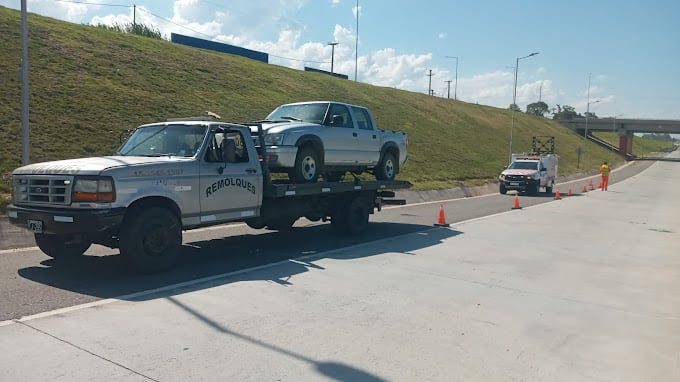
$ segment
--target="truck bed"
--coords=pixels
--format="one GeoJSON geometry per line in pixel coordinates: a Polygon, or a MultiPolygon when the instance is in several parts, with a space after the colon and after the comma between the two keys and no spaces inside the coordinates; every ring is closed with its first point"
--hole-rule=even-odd
{"type": "Polygon", "coordinates": [[[360,181],[328,182],[302,183],[299,184],[287,182],[273,182],[264,186],[264,197],[277,198],[291,196],[298,196],[327,194],[342,193],[352,191],[367,190],[387,191],[410,188],[413,185],[407,181],[396,181],[360,181]]]}

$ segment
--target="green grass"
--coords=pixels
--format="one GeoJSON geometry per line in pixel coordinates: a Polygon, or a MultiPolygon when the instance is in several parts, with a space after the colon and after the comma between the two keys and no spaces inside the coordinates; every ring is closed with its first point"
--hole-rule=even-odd
{"type": "MultiPolygon", "coordinates": [[[[506,110],[340,79],[325,75],[270,65],[236,56],[191,48],[166,41],[125,34],[105,29],[63,22],[29,13],[30,120],[31,162],[110,154],[117,148],[121,131],[132,127],[173,117],[199,115],[209,110],[221,115],[224,120],[238,122],[260,119],[279,104],[307,100],[334,100],[364,105],[371,108],[380,128],[405,131],[409,136],[409,159],[398,178],[411,181],[417,189],[436,189],[493,182],[508,160],[511,113],[506,110]]],[[[0,71],[2,78],[0,93],[0,193],[8,193],[11,170],[21,165],[21,94],[20,73],[21,49],[20,12],[0,7],[0,71]]],[[[577,169],[576,147],[583,144],[583,138],[549,119],[517,113],[513,139],[514,152],[530,151],[532,135],[555,136],[560,174],[573,174],[587,169],[593,172],[604,158],[612,163],[623,162],[619,156],[590,142],[586,144],[585,162],[577,169]]],[[[659,149],[636,136],[634,146],[637,156],[659,149]]]]}

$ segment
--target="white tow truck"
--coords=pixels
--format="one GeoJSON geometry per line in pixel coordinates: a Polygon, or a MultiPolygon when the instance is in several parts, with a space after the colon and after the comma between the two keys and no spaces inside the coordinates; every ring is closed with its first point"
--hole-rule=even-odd
{"type": "Polygon", "coordinates": [[[260,124],[237,124],[221,122],[213,118],[199,117],[142,125],[135,129],[113,156],[64,160],[26,165],[13,171],[13,199],[8,208],[9,223],[31,230],[40,249],[51,258],[78,258],[94,243],[119,249],[122,256],[133,268],[144,273],[151,273],[169,268],[175,264],[181,252],[183,230],[238,221],[257,229],[288,230],[301,216],[313,221],[330,221],[333,228],[344,234],[359,234],[367,228],[369,215],[386,204],[405,204],[404,200],[395,199],[395,190],[410,188],[410,182],[391,180],[362,181],[355,177],[353,181],[296,184],[286,180],[271,181],[263,130],[260,124]]]}
{"type": "Polygon", "coordinates": [[[506,194],[508,190],[514,190],[518,192],[524,192],[531,195],[537,195],[542,187],[547,194],[551,194],[557,178],[558,168],[558,156],[554,152],[554,137],[533,137],[532,153],[511,154],[511,163],[503,170],[499,176],[499,193],[506,194]]]}

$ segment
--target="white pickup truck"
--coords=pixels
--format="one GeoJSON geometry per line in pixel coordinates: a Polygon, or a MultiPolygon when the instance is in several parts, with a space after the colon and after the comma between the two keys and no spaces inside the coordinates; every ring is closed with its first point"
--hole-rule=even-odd
{"type": "Polygon", "coordinates": [[[403,181],[373,181],[319,182],[303,184],[271,181],[262,126],[225,123],[205,118],[168,121],[138,126],[114,156],[65,160],[26,165],[13,171],[12,203],[8,207],[9,223],[31,230],[40,249],[49,256],[57,259],[79,257],[94,243],[120,249],[120,253],[131,266],[143,272],[156,272],[174,265],[181,252],[182,230],[237,221],[246,222],[250,227],[277,230],[289,230],[300,216],[315,221],[330,221],[333,228],[343,233],[358,234],[368,227],[368,216],[385,204],[403,204],[404,200],[396,200],[394,190],[410,187],[410,183],[403,181]]]}
{"type": "Polygon", "coordinates": [[[346,172],[358,173],[369,171],[379,180],[393,180],[400,170],[400,166],[406,162],[408,141],[406,133],[379,129],[368,109],[360,106],[336,102],[316,101],[287,104],[280,106],[268,115],[265,120],[260,121],[265,132],[265,138],[272,171],[288,173],[290,179],[296,182],[315,182],[320,175],[327,181],[340,181],[346,172]]]}

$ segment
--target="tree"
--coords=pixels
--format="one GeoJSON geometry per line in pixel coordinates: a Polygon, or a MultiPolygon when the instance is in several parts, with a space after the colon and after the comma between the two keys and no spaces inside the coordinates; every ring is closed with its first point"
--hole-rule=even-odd
{"type": "Polygon", "coordinates": [[[515,112],[521,112],[521,109],[515,104],[510,104],[508,108],[509,110],[513,110],[514,108],[515,112]]]}
{"type": "Polygon", "coordinates": [[[562,106],[558,104],[556,105],[557,110],[553,112],[553,120],[571,120],[577,118],[582,116],[576,112],[574,107],[567,105],[562,106]]]}
{"type": "Polygon", "coordinates": [[[593,112],[586,112],[584,115],[588,117],[590,119],[596,119],[598,118],[596,114],[593,112]]]}
{"type": "Polygon", "coordinates": [[[527,114],[529,114],[543,117],[549,112],[549,108],[547,104],[545,102],[539,101],[540,102],[531,103],[527,105],[527,109],[526,110],[527,114]]]}

